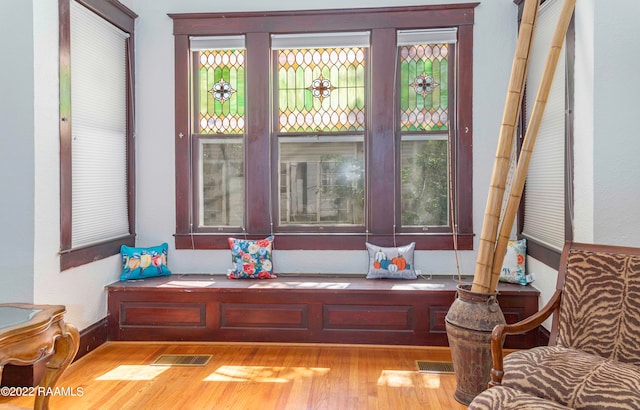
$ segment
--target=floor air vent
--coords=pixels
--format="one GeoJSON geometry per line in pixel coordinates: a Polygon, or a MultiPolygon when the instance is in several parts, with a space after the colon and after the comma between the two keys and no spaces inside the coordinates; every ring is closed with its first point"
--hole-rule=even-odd
{"type": "Polygon", "coordinates": [[[431,361],[417,360],[416,363],[419,372],[430,373],[447,373],[454,374],[453,364],[450,362],[437,362],[431,361]]]}
{"type": "Polygon", "coordinates": [[[160,355],[151,365],[176,366],[205,366],[209,361],[212,357],[212,355],[160,355]]]}

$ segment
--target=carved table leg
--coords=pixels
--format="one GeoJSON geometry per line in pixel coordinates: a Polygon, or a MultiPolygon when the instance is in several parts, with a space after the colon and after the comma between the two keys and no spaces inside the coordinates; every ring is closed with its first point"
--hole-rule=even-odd
{"type": "Polygon", "coordinates": [[[45,393],[43,394],[37,394],[35,398],[34,409],[39,410],[44,409],[48,409],[48,402],[55,385],[55,384],[66,368],[70,365],[78,350],[80,338],[78,330],[73,325],[64,323],[62,325],[62,332],[55,341],[53,355],[47,364],[44,376],[40,385],[43,388],[37,393],[45,393]]]}

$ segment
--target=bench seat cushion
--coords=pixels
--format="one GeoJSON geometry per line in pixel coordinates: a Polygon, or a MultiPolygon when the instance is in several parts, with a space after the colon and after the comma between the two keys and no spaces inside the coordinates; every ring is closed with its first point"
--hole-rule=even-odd
{"type": "Polygon", "coordinates": [[[522,392],[506,386],[497,386],[486,390],[474,398],[468,409],[473,410],[563,410],[572,408],[551,401],[543,399],[527,393],[522,392]]]}
{"type": "Polygon", "coordinates": [[[506,356],[504,362],[504,375],[502,385],[578,409],[640,409],[640,368],[630,364],[611,360],[580,351],[558,346],[543,346],[532,349],[514,352],[506,356]]]}

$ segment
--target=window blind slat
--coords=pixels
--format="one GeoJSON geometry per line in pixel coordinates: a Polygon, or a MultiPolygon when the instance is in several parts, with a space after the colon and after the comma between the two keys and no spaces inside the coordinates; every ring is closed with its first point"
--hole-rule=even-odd
{"type": "MultiPolygon", "coordinates": [[[[560,55],[530,164],[525,187],[524,218],[523,235],[555,249],[562,249],[565,239],[565,222],[564,218],[565,200],[565,178],[564,174],[565,142],[565,55],[563,51],[560,55]]],[[[526,106],[526,120],[530,118],[545,65],[549,48],[561,10],[562,2],[555,0],[547,0],[541,8],[539,13],[527,79],[526,106]]]]}
{"type": "Polygon", "coordinates": [[[71,92],[72,174],[72,247],[81,247],[128,234],[127,177],[126,172],[127,94],[126,39],[128,35],[79,4],[71,1],[71,92]]]}

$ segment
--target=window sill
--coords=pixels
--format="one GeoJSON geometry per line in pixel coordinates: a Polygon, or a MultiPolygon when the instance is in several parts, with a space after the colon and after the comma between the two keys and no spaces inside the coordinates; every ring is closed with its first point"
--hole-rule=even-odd
{"type": "Polygon", "coordinates": [[[74,267],[86,264],[112,256],[120,253],[120,248],[122,245],[135,246],[135,235],[130,235],[118,238],[105,242],[80,248],[65,250],[60,251],[60,267],[61,271],[74,267]]]}
{"type": "MultiPolygon", "coordinates": [[[[381,246],[394,246],[394,235],[368,234],[314,234],[275,234],[274,248],[280,250],[366,250],[365,241],[381,246]]],[[[175,249],[229,249],[227,237],[244,237],[241,233],[229,233],[225,234],[175,234],[175,249]]],[[[431,233],[429,234],[396,234],[395,239],[396,245],[402,245],[412,242],[416,242],[416,250],[453,250],[453,236],[449,233],[431,233]]],[[[473,250],[473,234],[463,234],[457,234],[458,250],[473,250]]],[[[261,239],[269,235],[247,235],[247,239],[261,239]]]]}

